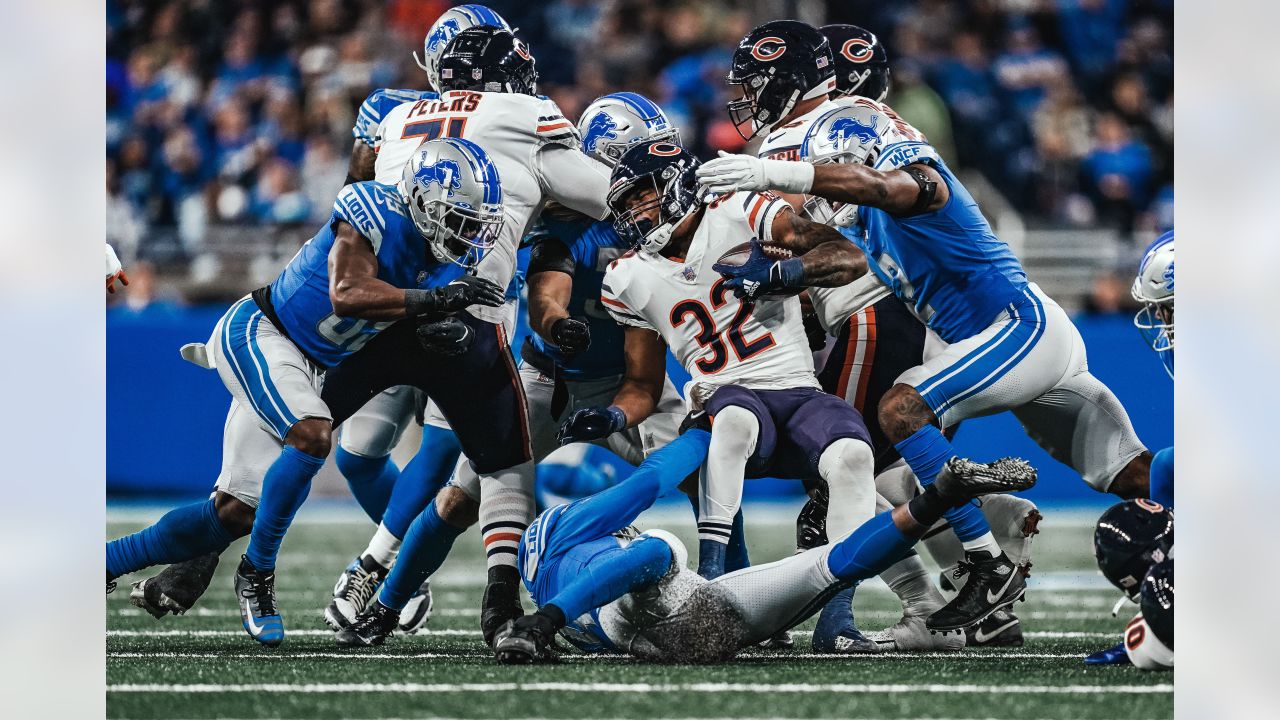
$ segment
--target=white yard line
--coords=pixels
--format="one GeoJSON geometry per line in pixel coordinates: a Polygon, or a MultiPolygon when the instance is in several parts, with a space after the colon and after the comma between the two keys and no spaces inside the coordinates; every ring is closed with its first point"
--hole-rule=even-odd
{"type": "Polygon", "coordinates": [[[1173,692],[1172,684],[1099,686],[1089,685],[1052,685],[902,684],[827,684],[795,683],[781,684],[743,683],[693,683],[681,684],[544,682],[540,683],[463,683],[433,684],[411,683],[304,683],[220,684],[111,684],[106,691],[117,693],[276,693],[299,694],[334,693],[414,693],[553,692],[638,694],[657,693],[702,693],[801,694],[818,693],[841,694],[1001,694],[1059,695],[1157,694],[1173,692]]]}
{"type": "MultiPolygon", "coordinates": [[[[245,633],[240,630],[108,630],[106,634],[110,637],[222,637],[239,636],[245,633]]],[[[1120,639],[1120,633],[1118,628],[1116,632],[1035,631],[1024,632],[1026,638],[1081,639],[1120,639]]],[[[435,636],[449,636],[478,637],[482,634],[479,630],[459,629],[434,629],[428,628],[413,636],[419,638],[435,636]]],[[[286,630],[286,635],[301,636],[326,636],[333,635],[333,631],[318,629],[286,630]]],[[[999,657],[1010,657],[1007,653],[999,657]]]]}
{"type": "MultiPolygon", "coordinates": [[[[363,660],[441,659],[488,659],[491,655],[489,651],[403,654],[375,653],[354,650],[346,652],[255,653],[191,652],[108,652],[107,659],[157,659],[276,660],[311,659],[363,660]]],[[[977,654],[960,652],[954,653],[911,653],[891,652],[872,654],[845,655],[810,653],[775,653],[749,652],[736,655],[737,660],[769,660],[788,661],[802,659],[846,662],[860,660],[873,661],[883,659],[952,659],[973,660],[1044,659],[1082,659],[1084,654],[1060,653],[1009,652],[977,654]]],[[[630,656],[612,655],[561,655],[560,662],[587,664],[606,662],[635,662],[630,656]]]]}

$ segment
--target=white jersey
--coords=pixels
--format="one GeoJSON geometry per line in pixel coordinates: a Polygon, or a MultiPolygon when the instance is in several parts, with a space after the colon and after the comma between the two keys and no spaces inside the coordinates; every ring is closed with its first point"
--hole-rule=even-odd
{"type": "MultiPolygon", "coordinates": [[[[891,294],[891,290],[873,273],[868,273],[847,285],[828,288],[809,288],[808,292],[819,320],[829,334],[836,335],[852,315],[870,306],[891,294]]],[[[767,135],[758,152],[758,157],[782,160],[801,161],[801,146],[812,124],[827,112],[854,101],[854,98],[843,98],[839,101],[827,100],[799,118],[776,129],[767,135]]],[[[875,102],[865,98],[857,98],[858,101],[875,102]]]]}
{"type": "Polygon", "coordinates": [[[802,320],[799,297],[767,298],[754,303],[737,299],[712,267],[726,251],[755,237],[765,244],[771,241],[771,226],[778,213],[792,211],[787,201],[769,193],[733,193],[721,197],[707,207],[696,229],[686,259],[676,259],[631,252],[612,262],[604,276],[601,300],[612,316],[624,325],[651,329],[660,334],[677,359],[692,376],[684,391],[689,407],[697,410],[720,386],[735,385],[762,390],[819,387],[802,320]]]}
{"type": "Polygon", "coordinates": [[[1147,623],[1143,615],[1139,613],[1127,625],[1124,637],[1124,644],[1128,657],[1135,666],[1144,670],[1163,670],[1174,667],[1174,652],[1158,638],[1147,623]]]}
{"type": "MultiPolygon", "coordinates": [[[[608,167],[582,153],[576,126],[565,118],[552,100],[522,94],[461,91],[450,91],[435,99],[424,99],[399,105],[389,111],[377,130],[375,181],[398,185],[405,165],[422,141],[439,137],[460,137],[473,141],[487,153],[497,169],[503,190],[506,221],[495,248],[488,253],[478,268],[478,274],[506,288],[514,275],[516,253],[521,238],[528,232],[547,197],[599,220],[607,216],[606,198],[610,173],[608,167]]],[[[504,309],[473,306],[469,311],[485,321],[501,323],[504,309]]]]}

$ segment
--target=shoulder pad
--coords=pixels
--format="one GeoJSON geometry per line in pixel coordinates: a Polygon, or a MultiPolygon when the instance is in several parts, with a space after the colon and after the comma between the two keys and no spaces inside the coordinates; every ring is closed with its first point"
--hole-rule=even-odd
{"type": "Polygon", "coordinates": [[[372,92],[363,102],[358,111],[352,131],[353,137],[371,146],[375,144],[377,129],[389,111],[400,104],[426,99],[433,99],[438,96],[435,92],[400,89],[381,88],[372,92]]]}
{"type": "Polygon", "coordinates": [[[633,250],[613,261],[605,271],[601,289],[601,301],[611,316],[619,323],[627,326],[654,329],[650,323],[632,309],[636,306],[642,306],[648,299],[649,289],[642,284],[634,282],[634,264],[642,261],[633,250]]]}

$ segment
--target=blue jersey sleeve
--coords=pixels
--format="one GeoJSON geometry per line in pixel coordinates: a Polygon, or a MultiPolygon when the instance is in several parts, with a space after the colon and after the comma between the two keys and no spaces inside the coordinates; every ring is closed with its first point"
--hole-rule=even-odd
{"type": "Polygon", "coordinates": [[[389,200],[381,186],[371,182],[360,182],[345,186],[339,192],[335,200],[331,222],[341,220],[353,226],[359,233],[370,241],[375,254],[379,253],[386,228],[386,223],[379,206],[385,207],[389,200]]]}
{"type": "Polygon", "coordinates": [[[370,146],[375,145],[377,129],[388,112],[399,104],[426,99],[434,99],[439,96],[435,92],[398,89],[381,88],[371,93],[360,106],[352,131],[353,137],[370,146]]]}

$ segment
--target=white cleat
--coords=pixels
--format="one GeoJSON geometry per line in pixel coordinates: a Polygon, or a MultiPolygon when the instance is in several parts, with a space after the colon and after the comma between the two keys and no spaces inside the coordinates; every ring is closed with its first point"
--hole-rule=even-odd
{"type": "Polygon", "coordinates": [[[964,633],[930,633],[926,626],[924,617],[904,616],[899,622],[884,630],[864,634],[877,643],[883,652],[957,652],[965,648],[966,642],[964,633]]]}
{"type": "Polygon", "coordinates": [[[349,627],[365,609],[390,570],[381,566],[369,556],[354,559],[340,576],[334,588],[332,601],[324,611],[324,620],[335,632],[349,627]]]}
{"type": "Polygon", "coordinates": [[[403,634],[413,634],[425,627],[432,616],[434,604],[429,579],[424,581],[418,592],[413,595],[402,610],[399,617],[398,628],[403,634]]]}

